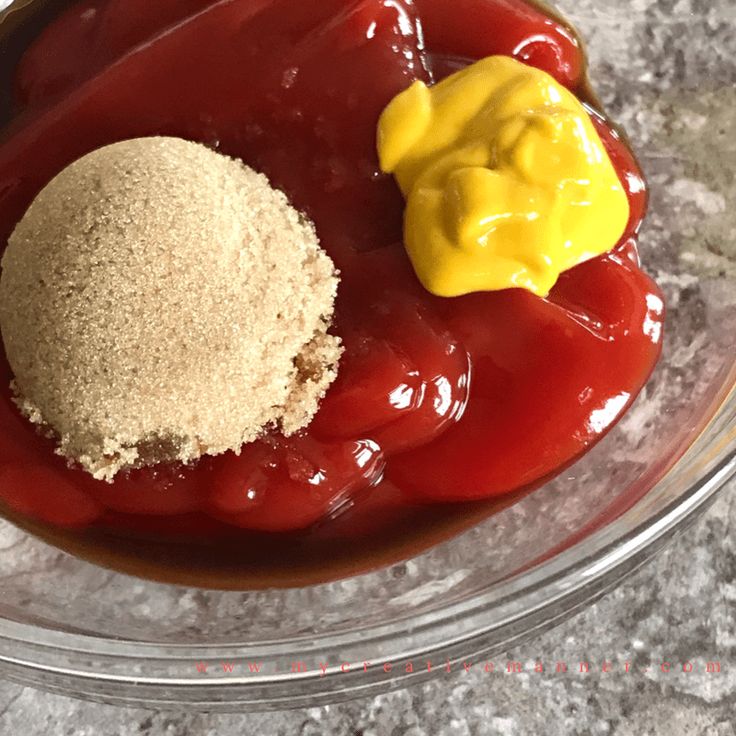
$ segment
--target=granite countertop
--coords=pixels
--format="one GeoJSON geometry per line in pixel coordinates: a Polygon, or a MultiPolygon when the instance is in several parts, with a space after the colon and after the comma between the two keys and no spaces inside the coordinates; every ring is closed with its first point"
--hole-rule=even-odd
{"type": "MultiPolygon", "coordinates": [[[[487,676],[480,672],[444,674],[415,688],[339,705],[266,714],[220,715],[128,710],[78,701],[0,682],[0,734],[94,736],[200,736],[224,733],[250,733],[420,736],[424,734],[543,734],[550,736],[573,734],[728,736],[736,730],[736,482],[721,490],[712,508],[653,560],[605,598],[553,630],[494,660],[502,671],[487,676]],[[524,672],[506,675],[506,661],[524,662],[524,672]],[[721,672],[705,672],[707,662],[720,662],[721,672]],[[568,673],[555,673],[556,662],[567,662],[568,673]],[[580,661],[590,662],[590,673],[579,673],[580,661]],[[534,662],[543,662],[544,673],[533,672],[534,662]]],[[[666,135],[685,148],[701,137],[704,121],[714,119],[731,126],[736,86],[736,37],[733,0],[629,0],[626,14],[602,0],[563,0],[557,4],[577,23],[590,43],[593,81],[610,109],[628,127],[638,144],[647,147],[647,136],[666,135]],[[718,94],[699,94],[703,78],[717,81],[718,94]]],[[[711,186],[694,176],[675,180],[678,199],[694,203],[697,223],[726,209],[726,202],[736,195],[732,167],[719,161],[724,180],[711,186]]],[[[654,183],[670,184],[654,159],[649,164],[654,183]]],[[[717,232],[722,242],[733,243],[733,229],[717,232]]]]}

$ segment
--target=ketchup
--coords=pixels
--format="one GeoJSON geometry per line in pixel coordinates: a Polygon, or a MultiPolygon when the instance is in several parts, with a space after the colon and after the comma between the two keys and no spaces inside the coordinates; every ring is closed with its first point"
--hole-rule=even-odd
{"type": "Polygon", "coordinates": [[[107,485],[69,466],[53,453],[53,444],[19,416],[7,389],[12,376],[4,359],[0,366],[0,501],[12,513],[95,540],[147,538],[162,546],[177,541],[215,547],[224,539],[241,547],[251,541],[298,539],[289,563],[297,567],[307,539],[358,539],[394,528],[396,520],[414,520],[421,529],[424,510],[441,507],[440,516],[468,515],[464,502],[503,496],[546,480],[587,450],[614,425],[642,389],[660,354],[664,305],[658,287],[640,270],[635,238],[646,208],[646,186],[632,153],[603,117],[591,108],[592,117],[630,199],[631,217],[626,235],[615,251],[565,272],[547,300],[517,289],[446,299],[431,296],[417,282],[401,243],[403,200],[392,179],[379,173],[375,150],[376,121],[386,104],[415,79],[436,80],[474,59],[504,53],[541,68],[582,96],[584,61],[577,39],[567,26],[522,0],[242,0],[84,0],[69,7],[28,48],[16,69],[15,94],[19,111],[0,142],[0,240],[5,240],[37,192],[66,165],[101,145],[136,136],[172,135],[203,142],[264,172],[316,224],[321,242],[342,272],[334,329],[346,345],[338,377],[309,428],[291,439],[272,434],[234,454],[204,459],[192,467],[163,466],[131,471],[107,485]]]}

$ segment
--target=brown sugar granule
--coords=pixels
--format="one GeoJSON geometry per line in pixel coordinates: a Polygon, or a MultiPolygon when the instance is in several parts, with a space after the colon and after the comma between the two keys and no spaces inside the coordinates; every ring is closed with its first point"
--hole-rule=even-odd
{"type": "Polygon", "coordinates": [[[152,137],[121,142],[96,150],[67,167],[39,194],[11,236],[3,258],[0,282],[0,325],[19,406],[30,420],[43,425],[59,439],[59,453],[77,462],[97,478],[111,480],[120,469],[166,461],[191,461],[203,455],[238,450],[272,425],[289,434],[309,424],[335,374],[341,349],[339,339],[328,334],[338,280],[332,261],[321,248],[313,226],[263,177],[241,163],[202,146],[176,138],[152,137]]]}

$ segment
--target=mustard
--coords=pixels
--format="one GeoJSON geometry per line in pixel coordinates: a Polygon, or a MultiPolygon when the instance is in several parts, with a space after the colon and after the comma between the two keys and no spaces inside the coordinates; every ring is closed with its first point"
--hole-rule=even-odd
{"type": "Polygon", "coordinates": [[[381,116],[378,128],[378,150],[382,171],[394,174],[406,200],[404,231],[405,245],[420,282],[433,294],[448,297],[474,292],[520,287],[546,297],[562,272],[613,248],[622,237],[629,217],[629,202],[615,170],[582,102],[546,73],[508,57],[494,56],[480,61],[430,87],[419,81],[393,99],[381,116]]]}

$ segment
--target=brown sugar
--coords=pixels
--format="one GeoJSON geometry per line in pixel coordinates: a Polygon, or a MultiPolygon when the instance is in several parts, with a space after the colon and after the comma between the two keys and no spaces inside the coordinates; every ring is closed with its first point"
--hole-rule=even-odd
{"type": "Polygon", "coordinates": [[[273,426],[289,434],[309,424],[335,375],[341,350],[339,339],[328,333],[338,281],[333,263],[320,246],[313,226],[261,175],[242,164],[198,144],[175,138],[151,137],[117,143],[90,153],[63,170],[37,197],[13,233],[3,258],[0,282],[0,325],[19,406],[30,420],[46,426],[58,439],[58,452],[75,461],[99,479],[111,480],[119,470],[166,460],[191,461],[201,456],[239,449],[273,426]]]}

